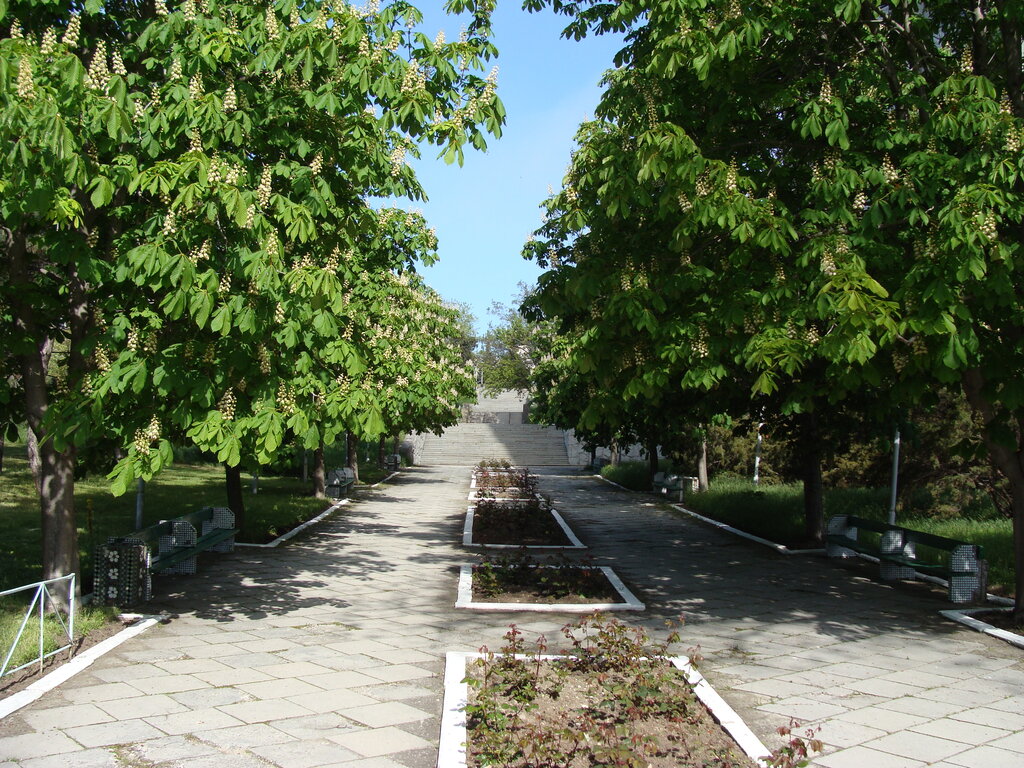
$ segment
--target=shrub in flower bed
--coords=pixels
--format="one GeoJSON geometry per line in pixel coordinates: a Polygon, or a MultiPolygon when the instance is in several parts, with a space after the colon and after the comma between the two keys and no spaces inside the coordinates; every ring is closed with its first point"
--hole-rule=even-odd
{"type": "Polygon", "coordinates": [[[526,469],[516,469],[502,472],[480,472],[474,473],[474,484],[477,489],[518,489],[532,493],[536,491],[537,485],[536,477],[526,469]]]}
{"type": "Polygon", "coordinates": [[[548,499],[535,497],[530,499],[510,501],[506,500],[480,499],[473,508],[473,543],[480,544],[547,546],[568,546],[573,544],[552,514],[552,508],[548,499]]]}
{"type": "MultiPolygon", "coordinates": [[[[564,626],[562,633],[570,645],[563,656],[549,656],[546,638],[541,636],[529,651],[520,630],[513,624],[505,636],[505,645],[497,654],[482,648],[482,658],[468,664],[465,681],[471,691],[465,708],[467,733],[466,754],[469,767],[500,766],[507,768],[581,768],[598,765],[646,768],[752,767],[757,765],[717,723],[696,695],[682,668],[688,668],[688,660],[670,657],[666,649],[680,638],[673,632],[664,643],[652,643],[642,628],[632,628],[620,622],[592,616],[564,626]]],[[[809,741],[797,736],[770,757],[764,749],[765,765],[784,767],[806,765],[805,757],[820,746],[811,733],[809,741]]],[[[743,731],[758,748],[763,747],[743,726],[743,731]]]]}
{"type": "Polygon", "coordinates": [[[473,567],[473,600],[480,602],[523,603],[613,603],[621,600],[620,594],[600,569],[588,564],[581,566],[562,556],[553,562],[542,563],[521,550],[515,554],[485,558],[480,564],[473,567]]]}
{"type": "Polygon", "coordinates": [[[499,459],[489,458],[487,459],[482,459],[476,466],[476,470],[510,470],[515,468],[508,459],[499,459]]]}

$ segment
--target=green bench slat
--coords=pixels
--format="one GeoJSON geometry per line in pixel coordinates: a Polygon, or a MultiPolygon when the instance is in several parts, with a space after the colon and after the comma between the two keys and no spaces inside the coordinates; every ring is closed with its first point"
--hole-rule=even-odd
{"type": "Polygon", "coordinates": [[[198,537],[194,545],[177,548],[173,551],[159,555],[151,561],[150,570],[156,571],[161,570],[193,557],[198,553],[209,549],[236,535],[240,529],[216,529],[203,536],[198,537]]]}

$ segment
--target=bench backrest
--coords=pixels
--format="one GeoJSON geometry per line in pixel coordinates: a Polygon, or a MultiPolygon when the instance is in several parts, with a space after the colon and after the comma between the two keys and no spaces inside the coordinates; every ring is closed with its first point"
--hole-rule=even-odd
{"type": "Polygon", "coordinates": [[[883,534],[893,530],[901,532],[904,543],[913,543],[939,550],[950,552],[959,547],[968,546],[975,547],[980,560],[983,556],[982,546],[966,542],[889,524],[856,516],[850,515],[847,519],[847,525],[858,529],[867,530],[883,534]]]}
{"type": "Polygon", "coordinates": [[[162,521],[117,538],[123,539],[127,538],[140,540],[150,546],[156,546],[162,536],[167,536],[172,534],[173,530],[172,522],[168,520],[162,520],[162,521]]]}
{"type": "Polygon", "coordinates": [[[966,546],[975,548],[979,559],[983,559],[983,548],[979,545],[959,540],[952,539],[928,533],[909,529],[904,529],[906,541],[932,548],[952,552],[959,547],[964,547],[966,546]]]}
{"type": "Polygon", "coordinates": [[[212,528],[220,529],[234,527],[234,514],[229,508],[208,506],[193,512],[187,513],[175,519],[191,524],[201,534],[212,528]]]}
{"type": "Polygon", "coordinates": [[[347,466],[343,468],[331,470],[327,478],[326,484],[329,485],[354,483],[355,479],[355,474],[353,470],[347,466]]]}

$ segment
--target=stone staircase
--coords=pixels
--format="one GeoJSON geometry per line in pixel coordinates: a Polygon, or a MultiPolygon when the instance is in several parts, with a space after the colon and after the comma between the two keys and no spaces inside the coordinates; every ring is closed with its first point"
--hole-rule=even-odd
{"type": "Polygon", "coordinates": [[[450,465],[471,466],[483,459],[507,459],[514,464],[522,466],[566,466],[570,464],[566,451],[564,433],[557,428],[531,424],[503,423],[462,423],[449,428],[439,437],[432,434],[424,435],[422,443],[416,452],[415,463],[422,465],[450,465]]]}

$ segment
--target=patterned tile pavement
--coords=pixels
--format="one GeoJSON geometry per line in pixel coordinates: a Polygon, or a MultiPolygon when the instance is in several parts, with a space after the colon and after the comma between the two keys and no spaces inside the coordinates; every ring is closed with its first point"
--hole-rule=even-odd
{"type": "MultiPolygon", "coordinates": [[[[167,612],[168,620],[124,644],[39,701],[0,721],[0,768],[330,768],[427,768],[436,762],[444,652],[501,645],[501,635],[513,620],[528,633],[555,638],[567,614],[477,613],[453,609],[459,565],[477,558],[460,547],[469,468],[435,467],[406,471],[390,485],[364,492],[322,523],[278,549],[242,550],[205,560],[199,576],[162,578],[151,610],[167,612]]],[[[828,768],[906,766],[977,768],[1024,765],[1024,652],[941,619],[936,611],[948,606],[941,591],[926,585],[879,583],[868,564],[835,564],[818,557],[784,557],[680,516],[651,497],[621,491],[592,478],[553,471],[542,474],[541,484],[599,564],[612,566],[649,608],[623,618],[659,633],[665,620],[684,615],[684,645],[700,645],[702,671],[767,744],[791,717],[819,728],[828,749],[814,764],[828,768]]]]}

